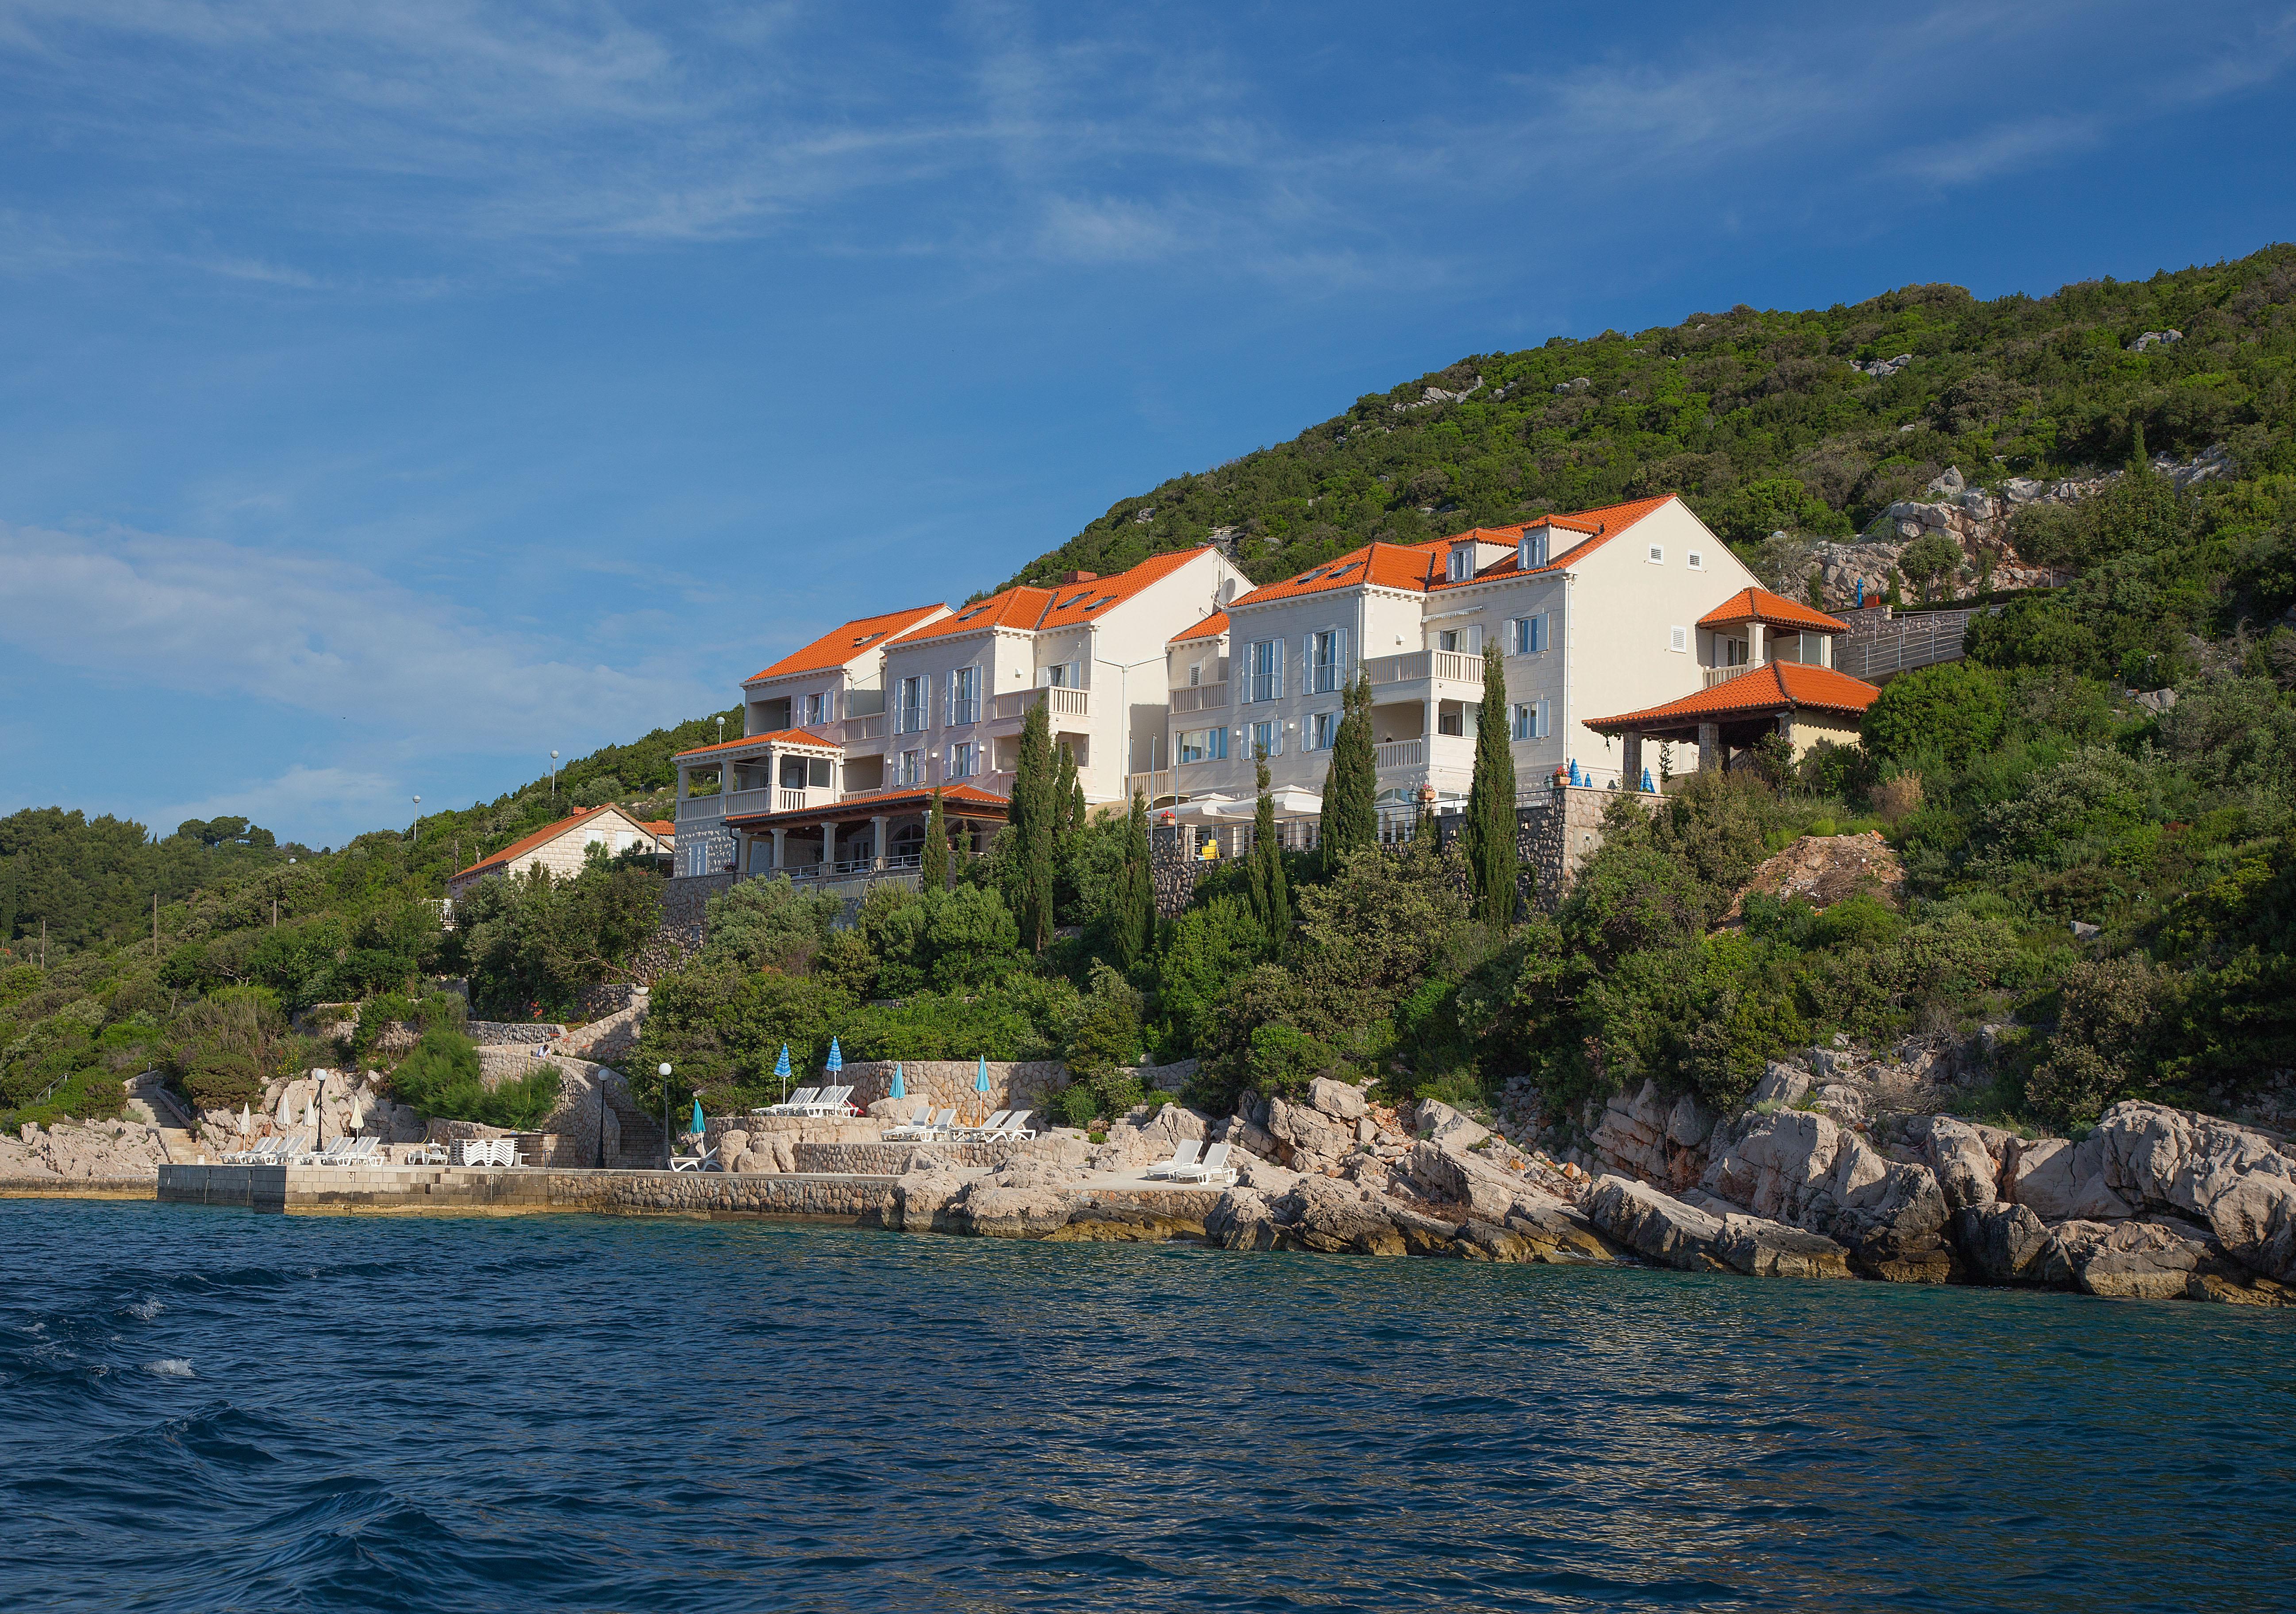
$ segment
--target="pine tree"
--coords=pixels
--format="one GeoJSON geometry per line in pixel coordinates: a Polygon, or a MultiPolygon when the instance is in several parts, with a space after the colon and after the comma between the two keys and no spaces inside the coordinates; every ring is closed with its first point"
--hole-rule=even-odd
{"type": "Polygon", "coordinates": [[[1271,952],[1282,951],[1292,930],[1289,896],[1275,825],[1271,790],[1271,775],[1263,752],[1257,758],[1258,797],[1253,843],[1247,870],[1247,887],[1253,914],[1259,922],[1271,952]]]}
{"type": "Polygon", "coordinates": [[[940,787],[936,785],[932,792],[924,841],[921,857],[921,887],[926,892],[942,891],[948,889],[951,853],[940,787]]]}
{"type": "Polygon", "coordinates": [[[1503,664],[1496,644],[1485,648],[1482,701],[1477,726],[1473,771],[1463,832],[1465,838],[1469,880],[1478,917],[1489,925],[1504,928],[1513,922],[1517,898],[1516,782],[1507,727],[1503,664]]]}
{"type": "Polygon", "coordinates": [[[1054,924],[1055,766],[1052,752],[1046,701],[1032,703],[1023,722],[1010,807],[1010,831],[1015,838],[1013,873],[1015,889],[1008,894],[1017,916],[1022,944],[1038,952],[1050,943],[1054,924]]]}
{"type": "Polygon", "coordinates": [[[1324,864],[1326,871],[1335,871],[1354,853],[1372,848],[1377,840],[1376,763],[1372,734],[1371,689],[1366,668],[1344,693],[1343,717],[1334,741],[1324,785],[1321,833],[1324,864]]]}
{"type": "Polygon", "coordinates": [[[1148,954],[1154,939],[1156,917],[1152,868],[1151,864],[1148,809],[1144,795],[1136,790],[1127,827],[1123,863],[1113,920],[1114,940],[1120,966],[1128,970],[1148,954]]]}

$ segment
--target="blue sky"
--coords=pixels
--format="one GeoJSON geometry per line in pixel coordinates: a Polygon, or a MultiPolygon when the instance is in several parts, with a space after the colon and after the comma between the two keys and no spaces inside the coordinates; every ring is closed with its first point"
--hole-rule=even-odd
{"type": "Polygon", "coordinates": [[[594,745],[731,703],[738,679],[840,619],[993,585],[1128,494],[1292,435],[1356,398],[1464,356],[1731,306],[1824,306],[1912,282],[1953,280],[1984,296],[2238,256],[2292,233],[2296,9],[2207,4],[1854,6],[665,5],[0,0],[0,809],[61,803],[156,824],[236,811],[315,845],[498,792],[594,745]]]}

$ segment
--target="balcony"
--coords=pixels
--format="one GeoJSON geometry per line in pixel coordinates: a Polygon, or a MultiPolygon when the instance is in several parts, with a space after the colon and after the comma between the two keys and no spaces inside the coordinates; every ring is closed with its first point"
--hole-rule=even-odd
{"type": "Polygon", "coordinates": [[[1176,716],[1223,708],[1228,704],[1228,685],[1224,680],[1220,683],[1177,687],[1169,690],[1169,711],[1176,716]]]}
{"type": "Polygon", "coordinates": [[[843,721],[840,736],[845,743],[884,739],[890,731],[890,717],[887,713],[880,712],[873,715],[849,717],[843,721]]]}
{"type": "Polygon", "coordinates": [[[682,798],[676,804],[676,821],[681,824],[708,823],[722,818],[726,813],[725,799],[717,793],[682,798]]]}
{"type": "Polygon", "coordinates": [[[1023,718],[1030,707],[1044,700],[1048,704],[1048,717],[1056,721],[1063,719],[1085,720],[1089,718],[1089,690],[1067,686],[1044,686],[998,694],[991,700],[989,716],[991,722],[1023,718]]]}
{"type": "Polygon", "coordinates": [[[1733,666],[1711,667],[1702,669],[1702,689],[1710,689],[1757,670],[1767,663],[1762,662],[1749,662],[1733,666]]]}
{"type": "Polygon", "coordinates": [[[1369,659],[1365,663],[1374,686],[1428,680],[1480,686],[1482,679],[1482,665],[1480,657],[1456,651],[1426,651],[1369,659]]]}
{"type": "Polygon", "coordinates": [[[1374,749],[1375,771],[1382,775],[1394,772],[1459,771],[1472,773],[1475,743],[1472,735],[1464,736],[1438,733],[1375,744],[1374,749]]]}

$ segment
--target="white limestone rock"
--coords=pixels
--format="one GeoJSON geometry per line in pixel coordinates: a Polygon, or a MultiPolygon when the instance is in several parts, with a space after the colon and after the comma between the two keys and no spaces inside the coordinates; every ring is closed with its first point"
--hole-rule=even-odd
{"type": "Polygon", "coordinates": [[[1943,1238],[1947,1206],[1936,1176],[1926,1165],[1889,1160],[1856,1134],[1814,1111],[1748,1115],[1715,1134],[1713,1156],[1702,1184],[1706,1192],[1751,1209],[1756,1216],[1827,1236],[1847,1246],[1865,1272],[1893,1281],[1942,1282],[1951,1267],[1943,1238]]]}
{"type": "Polygon", "coordinates": [[[1325,1077],[1317,1077],[1310,1082],[1308,1095],[1310,1106],[1324,1115],[1339,1121],[1352,1122],[1365,1117],[1367,1111],[1366,1101],[1361,1090],[1351,1085],[1325,1077]]]}

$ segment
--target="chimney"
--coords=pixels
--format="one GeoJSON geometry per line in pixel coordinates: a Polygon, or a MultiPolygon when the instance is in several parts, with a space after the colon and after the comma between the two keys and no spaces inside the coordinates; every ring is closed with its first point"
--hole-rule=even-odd
{"type": "Polygon", "coordinates": [[[1059,575],[1057,581],[1059,586],[1095,582],[1099,580],[1099,574],[1087,570],[1070,570],[1059,575]]]}

